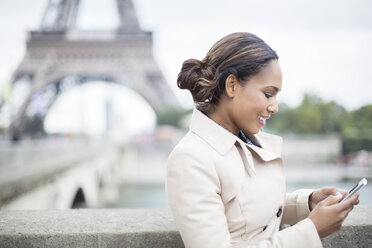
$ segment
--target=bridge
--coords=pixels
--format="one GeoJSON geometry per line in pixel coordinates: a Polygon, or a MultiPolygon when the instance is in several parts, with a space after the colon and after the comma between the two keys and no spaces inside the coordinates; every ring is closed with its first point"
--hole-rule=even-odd
{"type": "Polygon", "coordinates": [[[120,198],[119,186],[124,183],[130,185],[143,184],[164,185],[166,160],[170,150],[183,133],[177,133],[176,141],[157,137],[162,130],[160,127],[154,135],[140,136],[124,143],[110,142],[102,142],[102,140],[52,136],[47,139],[35,140],[24,140],[14,144],[9,141],[0,143],[0,210],[38,210],[84,208],[100,208],[114,205],[120,198]]]}
{"type": "Polygon", "coordinates": [[[121,152],[119,145],[111,145],[98,143],[94,144],[86,140],[45,139],[25,142],[12,146],[3,144],[0,148],[0,209],[64,209],[88,207],[99,207],[100,202],[105,199],[99,199],[103,192],[114,189],[114,182],[113,178],[118,169],[121,152]]]}

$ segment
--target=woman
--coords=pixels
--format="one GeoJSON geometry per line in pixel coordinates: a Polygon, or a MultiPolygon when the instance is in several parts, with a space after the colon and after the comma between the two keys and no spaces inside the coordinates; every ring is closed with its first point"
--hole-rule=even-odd
{"type": "Polygon", "coordinates": [[[233,33],[219,40],[210,50],[205,58],[201,61],[194,59],[186,60],[178,77],[178,86],[191,92],[196,106],[194,110],[190,130],[170,154],[167,167],[167,191],[169,203],[182,238],[186,247],[202,248],[209,247],[322,247],[320,238],[324,237],[339,229],[344,219],[358,201],[358,195],[342,203],[338,203],[347,192],[329,187],[316,191],[308,190],[300,190],[290,194],[286,194],[281,155],[281,138],[260,131],[272,114],[279,110],[276,98],[282,87],[282,75],[276,52],[257,36],[247,33],[233,33]],[[282,222],[293,225],[279,232],[279,227],[282,222]]]}

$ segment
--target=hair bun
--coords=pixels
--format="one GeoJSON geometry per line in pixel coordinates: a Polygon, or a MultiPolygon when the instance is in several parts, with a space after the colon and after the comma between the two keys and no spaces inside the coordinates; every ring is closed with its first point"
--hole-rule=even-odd
{"type": "Polygon", "coordinates": [[[212,67],[208,66],[205,59],[202,61],[195,59],[188,59],[183,63],[181,71],[178,75],[177,84],[179,88],[184,89],[188,89],[191,93],[193,97],[195,103],[200,104],[207,101],[210,101],[213,94],[213,90],[215,89],[216,85],[214,81],[214,73],[212,67]]]}

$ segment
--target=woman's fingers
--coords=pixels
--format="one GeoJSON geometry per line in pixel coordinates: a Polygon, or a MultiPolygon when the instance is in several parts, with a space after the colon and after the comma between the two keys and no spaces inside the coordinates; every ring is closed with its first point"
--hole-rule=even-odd
{"type": "MultiPolygon", "coordinates": [[[[353,208],[354,204],[358,203],[359,193],[349,199],[341,203],[339,203],[343,197],[343,193],[337,190],[335,195],[332,194],[318,204],[314,210],[310,213],[309,218],[312,220],[316,227],[320,237],[324,237],[328,235],[341,228],[343,222],[353,208]]],[[[331,193],[336,192],[329,189],[323,192],[327,193],[331,193]]]]}
{"type": "Polygon", "coordinates": [[[327,198],[322,201],[322,205],[327,206],[333,205],[337,203],[342,199],[342,195],[340,194],[338,195],[331,195],[327,197],[327,198]]]}
{"type": "Polygon", "coordinates": [[[346,190],[332,187],[325,187],[320,190],[323,195],[327,196],[332,195],[336,195],[337,193],[341,193],[343,196],[344,197],[348,194],[348,190],[347,192],[346,190]]]}
{"type": "Polygon", "coordinates": [[[349,192],[343,189],[337,189],[337,191],[341,193],[343,196],[344,198],[348,193],[349,192]]]}
{"type": "Polygon", "coordinates": [[[358,203],[359,203],[359,194],[361,193],[358,193],[356,194],[343,202],[339,204],[340,207],[342,211],[347,209],[349,208],[353,209],[351,208],[358,203]]]}
{"type": "Polygon", "coordinates": [[[326,195],[335,195],[337,191],[337,189],[333,187],[325,187],[321,189],[322,193],[326,195]]]}

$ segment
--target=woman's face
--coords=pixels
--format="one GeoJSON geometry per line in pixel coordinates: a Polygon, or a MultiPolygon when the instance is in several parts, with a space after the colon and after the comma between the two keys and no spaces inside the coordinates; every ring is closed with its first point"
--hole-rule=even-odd
{"type": "Polygon", "coordinates": [[[260,131],[261,127],[265,126],[267,120],[270,118],[271,114],[278,112],[277,94],[281,90],[282,84],[282,74],[280,66],[277,60],[273,60],[257,74],[241,84],[236,84],[236,92],[232,98],[231,98],[228,114],[230,121],[228,121],[230,127],[226,127],[236,135],[241,130],[248,134],[255,134],[260,131]]]}

